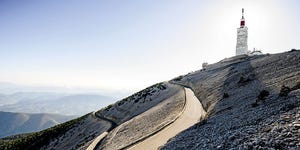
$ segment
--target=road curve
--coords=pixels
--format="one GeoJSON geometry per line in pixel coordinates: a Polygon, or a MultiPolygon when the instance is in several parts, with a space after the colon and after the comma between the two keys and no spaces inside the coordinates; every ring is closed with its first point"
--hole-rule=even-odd
{"type": "Polygon", "coordinates": [[[206,113],[202,106],[200,102],[194,94],[192,90],[188,88],[185,88],[186,96],[186,105],[184,110],[182,114],[178,119],[168,126],[161,130],[161,131],[146,139],[129,148],[131,150],[142,150],[140,149],[147,150],[155,150],[164,145],[168,140],[184,130],[190,127],[200,121],[200,118],[204,118],[206,115],[206,113]]]}
{"type": "Polygon", "coordinates": [[[110,122],[110,128],[106,131],[101,134],[95,138],[91,144],[90,144],[86,150],[94,150],[96,148],[98,143],[105,137],[106,137],[106,136],[110,130],[112,130],[116,125],[117,124],[112,121],[108,119],[101,117],[96,114],[96,112],[93,112],[92,114],[95,118],[103,120],[108,122],[109,124],[110,122]]]}
{"type": "Polygon", "coordinates": [[[86,150],[94,150],[98,143],[105,137],[107,137],[105,136],[109,133],[107,132],[105,132],[101,134],[94,139],[94,140],[89,146],[86,150]]]}

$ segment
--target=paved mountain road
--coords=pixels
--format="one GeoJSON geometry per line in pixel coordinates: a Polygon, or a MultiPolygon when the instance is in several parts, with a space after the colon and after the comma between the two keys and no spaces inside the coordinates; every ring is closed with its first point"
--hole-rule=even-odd
{"type": "Polygon", "coordinates": [[[99,120],[106,121],[109,125],[110,126],[108,130],[104,132],[95,138],[91,144],[90,144],[86,150],[94,150],[97,146],[100,141],[108,134],[110,130],[114,128],[116,125],[117,124],[112,121],[105,118],[101,117],[96,114],[96,112],[93,112],[92,114],[94,118],[101,119],[99,120]]]}
{"type": "Polygon", "coordinates": [[[129,148],[131,150],[142,150],[140,149],[147,150],[152,150],[157,149],[161,146],[162,146],[171,138],[175,136],[179,133],[195,124],[200,121],[200,118],[204,118],[206,115],[206,113],[202,106],[200,102],[194,94],[192,90],[188,88],[185,88],[186,96],[186,104],[185,108],[182,113],[182,114],[177,120],[157,133],[148,138],[143,141],[140,142],[129,148]]]}

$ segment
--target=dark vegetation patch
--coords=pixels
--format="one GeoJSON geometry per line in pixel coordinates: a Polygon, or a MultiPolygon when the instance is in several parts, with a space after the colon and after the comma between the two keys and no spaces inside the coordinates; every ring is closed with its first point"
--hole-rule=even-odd
{"type": "Polygon", "coordinates": [[[288,94],[292,91],[300,89],[300,82],[298,82],[295,86],[291,88],[287,86],[283,85],[280,90],[279,96],[284,97],[288,96],[288,94]]]}
{"type": "Polygon", "coordinates": [[[265,90],[262,90],[258,96],[257,97],[256,101],[253,103],[252,102],[252,107],[257,107],[259,102],[264,102],[269,95],[270,95],[269,91],[265,90]]]}
{"type": "Polygon", "coordinates": [[[269,91],[265,90],[262,90],[258,96],[257,99],[260,100],[264,101],[266,98],[267,97],[269,96],[269,91]]]}
{"type": "Polygon", "coordinates": [[[248,75],[244,75],[240,76],[238,83],[238,84],[243,85],[244,85],[249,82],[254,80],[255,79],[255,75],[254,74],[250,74],[248,75]]]}
{"type": "Polygon", "coordinates": [[[225,92],[223,95],[223,98],[228,98],[229,96],[229,94],[225,92]]]}
{"type": "Polygon", "coordinates": [[[181,81],[183,77],[182,75],[180,76],[179,76],[173,79],[173,81],[181,81]]]}
{"type": "MultiPolygon", "coordinates": [[[[160,90],[165,90],[167,88],[165,84],[163,83],[158,83],[149,87],[147,87],[147,88],[132,95],[121,100],[116,103],[114,103],[118,106],[121,106],[125,104],[125,102],[129,102],[134,101],[132,102],[137,103],[142,99],[144,99],[143,103],[144,101],[145,103],[145,99],[150,96],[154,94],[154,93],[159,91],[160,90]]],[[[110,105],[104,108],[104,111],[108,111],[112,108],[114,104],[111,104],[113,105],[110,105]]]]}
{"type": "Polygon", "coordinates": [[[108,105],[105,109],[105,111],[108,111],[112,108],[113,104],[108,105]]]}
{"type": "Polygon", "coordinates": [[[250,79],[246,77],[242,76],[241,76],[238,82],[239,83],[245,83],[250,81],[250,79]]]}
{"type": "Polygon", "coordinates": [[[258,105],[258,103],[256,102],[254,103],[252,103],[251,106],[253,107],[257,107],[258,105]]]}
{"type": "Polygon", "coordinates": [[[120,101],[118,104],[118,106],[120,106],[124,104],[126,102],[124,101],[120,101]]]}
{"type": "Polygon", "coordinates": [[[291,92],[291,88],[287,87],[288,86],[283,85],[280,90],[279,96],[284,97],[285,97],[291,92]]]}
{"type": "Polygon", "coordinates": [[[86,115],[78,118],[55,126],[42,131],[25,134],[10,137],[6,138],[0,139],[0,149],[3,150],[27,150],[40,149],[42,146],[47,145],[51,142],[51,140],[63,134],[70,129],[77,125],[81,121],[85,118],[86,118],[88,114],[86,115]]]}
{"type": "Polygon", "coordinates": [[[298,50],[296,49],[291,49],[290,52],[294,52],[298,50]]]}
{"type": "Polygon", "coordinates": [[[299,82],[291,89],[293,90],[291,91],[296,90],[300,89],[300,82],[299,82]]]}

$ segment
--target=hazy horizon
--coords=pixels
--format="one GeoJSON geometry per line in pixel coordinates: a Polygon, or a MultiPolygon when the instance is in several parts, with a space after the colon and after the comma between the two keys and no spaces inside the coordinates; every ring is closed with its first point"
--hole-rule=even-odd
{"type": "Polygon", "coordinates": [[[41,86],[25,85],[6,82],[0,82],[0,96],[2,95],[6,95],[6,96],[24,93],[31,94],[29,93],[35,94],[33,93],[40,94],[51,94],[72,95],[99,95],[106,96],[119,100],[132,94],[138,91],[134,91],[125,89],[112,89],[98,88],[78,87],[73,87],[53,86],[41,86]]]}
{"type": "Polygon", "coordinates": [[[277,0],[247,0],[237,1],[233,0],[223,1],[214,0],[210,1],[197,0],[185,1],[121,1],[117,2],[107,1],[60,1],[56,0],[50,1],[18,1],[2,0],[0,4],[0,82],[6,82],[28,86],[45,87],[56,87],[90,89],[137,91],[158,82],[169,80],[179,75],[200,69],[203,62],[213,63],[235,54],[236,30],[239,26],[239,21],[241,17],[241,9],[245,7],[245,17],[249,35],[248,45],[250,50],[254,48],[260,49],[265,53],[277,53],[300,47],[300,30],[298,26],[300,22],[300,3],[296,0],[281,1],[277,0]]]}

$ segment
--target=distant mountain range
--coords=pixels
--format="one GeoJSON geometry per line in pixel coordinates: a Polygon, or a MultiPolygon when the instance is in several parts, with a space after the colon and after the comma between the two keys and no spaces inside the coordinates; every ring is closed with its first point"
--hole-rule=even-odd
{"type": "Polygon", "coordinates": [[[74,118],[88,113],[97,110],[110,104],[116,101],[120,95],[111,96],[105,96],[98,94],[70,94],[67,90],[65,94],[63,89],[56,89],[54,88],[51,90],[62,91],[61,93],[55,92],[43,92],[49,90],[49,88],[43,87],[40,90],[36,87],[29,87],[21,86],[9,83],[0,82],[0,104],[0,138],[11,135],[42,130],[74,118]],[[38,91],[36,92],[30,92],[32,91],[38,91]]]}
{"type": "Polygon", "coordinates": [[[125,89],[120,90],[116,90],[101,88],[96,88],[76,87],[70,87],[50,86],[31,86],[23,85],[7,82],[1,82],[0,80],[0,95],[2,94],[9,95],[17,93],[62,93],[73,94],[77,93],[84,94],[89,94],[104,95],[110,97],[112,97],[118,99],[122,98],[122,97],[130,95],[130,93],[134,93],[133,92],[132,90],[123,90],[125,89]]]}
{"type": "Polygon", "coordinates": [[[77,94],[73,95],[67,94],[35,92],[19,92],[13,94],[7,95],[3,95],[5,94],[0,95],[0,111],[10,112],[31,113],[51,113],[69,115],[82,115],[101,108],[108,105],[115,101],[115,99],[106,96],[91,94],[77,94]]]}
{"type": "Polygon", "coordinates": [[[75,116],[66,116],[54,114],[38,114],[18,113],[4,112],[0,111],[0,138],[11,135],[23,133],[33,132],[45,129],[64,122],[69,120],[75,118],[75,116]]]}

